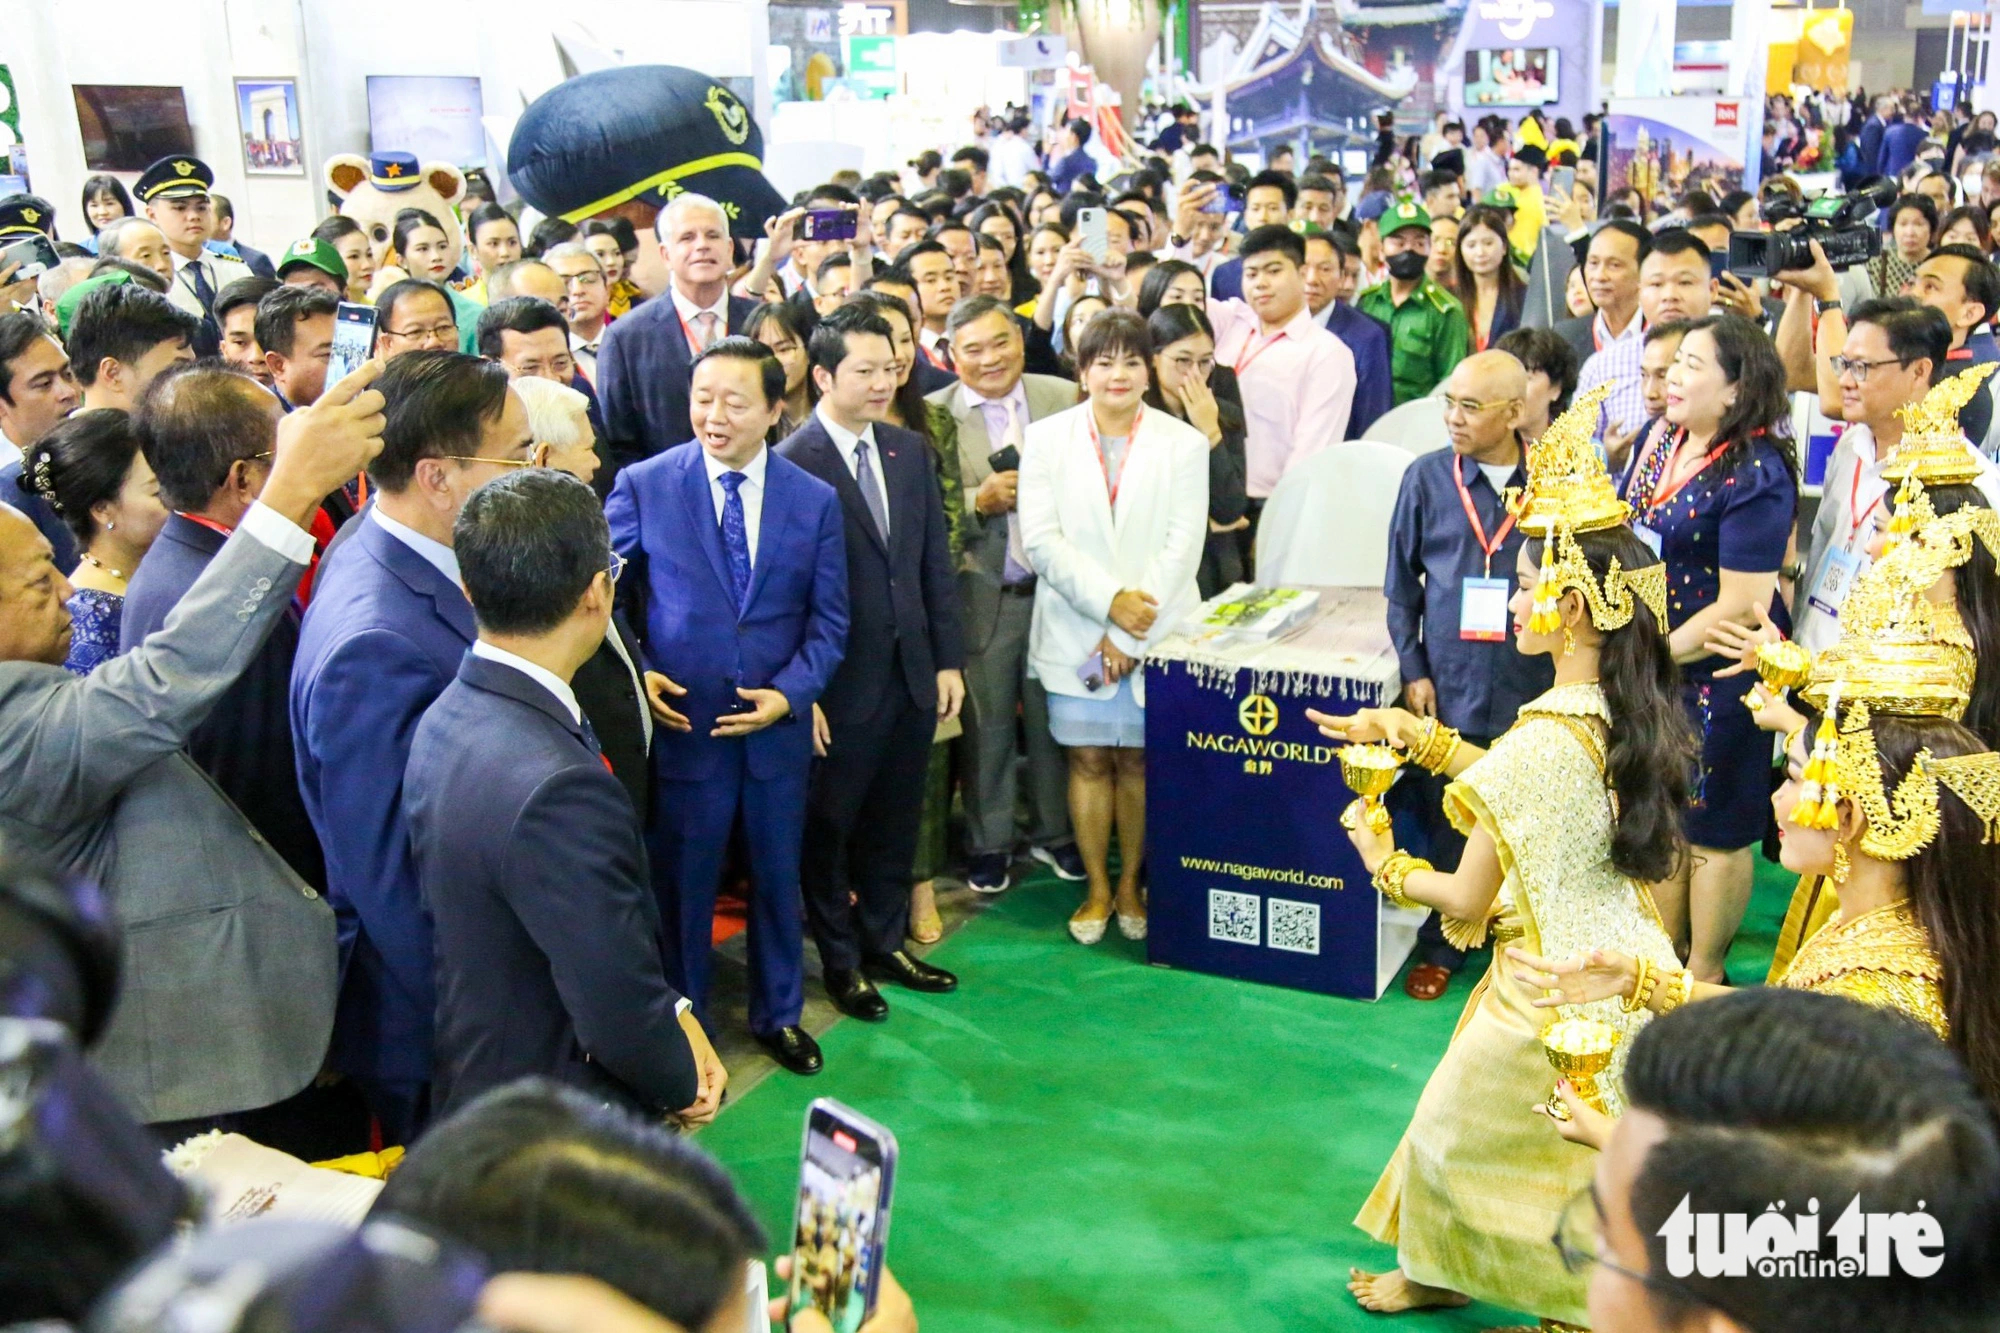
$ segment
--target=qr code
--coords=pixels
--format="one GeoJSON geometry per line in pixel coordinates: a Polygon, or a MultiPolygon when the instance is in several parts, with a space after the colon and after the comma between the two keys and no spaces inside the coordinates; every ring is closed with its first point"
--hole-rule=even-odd
{"type": "Polygon", "coordinates": [[[1315,903],[1271,898],[1268,903],[1269,926],[1268,931],[1268,944],[1271,949],[1314,955],[1320,954],[1320,906],[1315,903]]]}
{"type": "Polygon", "coordinates": [[[1258,895],[1235,893],[1212,888],[1208,894],[1208,935],[1212,939],[1255,946],[1261,943],[1260,914],[1261,901],[1258,895]]]}

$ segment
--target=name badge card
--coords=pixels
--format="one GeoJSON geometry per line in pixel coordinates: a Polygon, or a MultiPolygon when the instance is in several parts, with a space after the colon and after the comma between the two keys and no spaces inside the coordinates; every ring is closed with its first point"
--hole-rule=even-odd
{"type": "Polygon", "coordinates": [[[1506,641],[1509,622],[1508,604],[1512,591],[1512,582],[1505,579],[1477,577],[1463,579],[1462,588],[1459,637],[1463,640],[1490,642],[1506,641]]]}

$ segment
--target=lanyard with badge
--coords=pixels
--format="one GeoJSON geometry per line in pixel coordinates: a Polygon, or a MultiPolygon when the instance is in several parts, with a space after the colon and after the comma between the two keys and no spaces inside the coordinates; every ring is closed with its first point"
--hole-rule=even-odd
{"type": "MultiPolygon", "coordinates": [[[[1693,470],[1661,489],[1666,480],[1665,474],[1672,465],[1674,456],[1685,437],[1669,444],[1664,440],[1660,443],[1668,449],[1660,473],[1653,479],[1643,511],[1650,515],[1657,512],[1680,493],[1690,483],[1700,476],[1727,450],[1729,442],[1725,441],[1710,450],[1693,470]]],[[[1663,537],[1656,528],[1634,518],[1630,529],[1658,556],[1663,556],[1663,537]]]]}
{"type": "Polygon", "coordinates": [[[1454,463],[1453,476],[1463,508],[1484,559],[1483,577],[1467,577],[1462,581],[1459,637],[1463,640],[1486,642],[1504,642],[1507,634],[1511,581],[1491,577],[1491,560],[1515,527],[1515,516],[1510,512],[1489,541],[1464,479],[1462,463],[1454,463]]]}
{"type": "Polygon", "coordinates": [[[1865,467],[1857,455],[1850,480],[1849,521],[1845,539],[1831,545],[1817,579],[1807,595],[1807,603],[1811,609],[1837,624],[1841,606],[1866,563],[1866,553],[1860,544],[1863,527],[1873,530],[1872,517],[1887,494],[1886,487],[1872,498],[1868,506],[1858,511],[1858,487],[1865,467]]]}
{"type": "Polygon", "coordinates": [[[1252,364],[1268,349],[1287,335],[1283,329],[1271,335],[1254,349],[1250,349],[1246,340],[1247,355],[1240,356],[1232,368],[1239,380],[1252,364]]]}

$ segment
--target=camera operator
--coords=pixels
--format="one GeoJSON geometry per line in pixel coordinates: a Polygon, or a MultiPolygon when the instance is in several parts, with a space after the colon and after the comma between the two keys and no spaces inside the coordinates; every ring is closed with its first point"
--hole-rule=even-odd
{"type": "MultiPolygon", "coordinates": [[[[1790,389],[1818,393],[1821,411],[1831,420],[1843,420],[1839,376],[1830,362],[1845,350],[1849,328],[1839,300],[1838,277],[1818,241],[1809,241],[1812,267],[1773,274],[1773,285],[1784,287],[1786,308],[1778,329],[1777,346],[1786,364],[1790,389]]],[[[1954,375],[1976,364],[2000,360],[2000,344],[1982,327],[2000,307],[2000,272],[1983,254],[1969,246],[1951,245],[1935,249],[1918,267],[1907,294],[1944,315],[1953,333],[1944,371],[1954,375]]],[[[1961,428],[1976,446],[1986,443],[1993,415],[1990,385],[1982,385],[1960,413],[1961,428]]]]}

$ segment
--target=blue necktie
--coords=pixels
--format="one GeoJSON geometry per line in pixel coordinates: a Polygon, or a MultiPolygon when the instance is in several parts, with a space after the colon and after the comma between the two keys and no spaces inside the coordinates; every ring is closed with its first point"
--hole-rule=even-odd
{"type": "Polygon", "coordinates": [[[751,564],[744,511],[740,489],[747,475],[739,471],[726,471],[718,477],[726,493],[721,523],[721,529],[736,601],[740,612],[743,608],[751,578],[751,564]]]}

